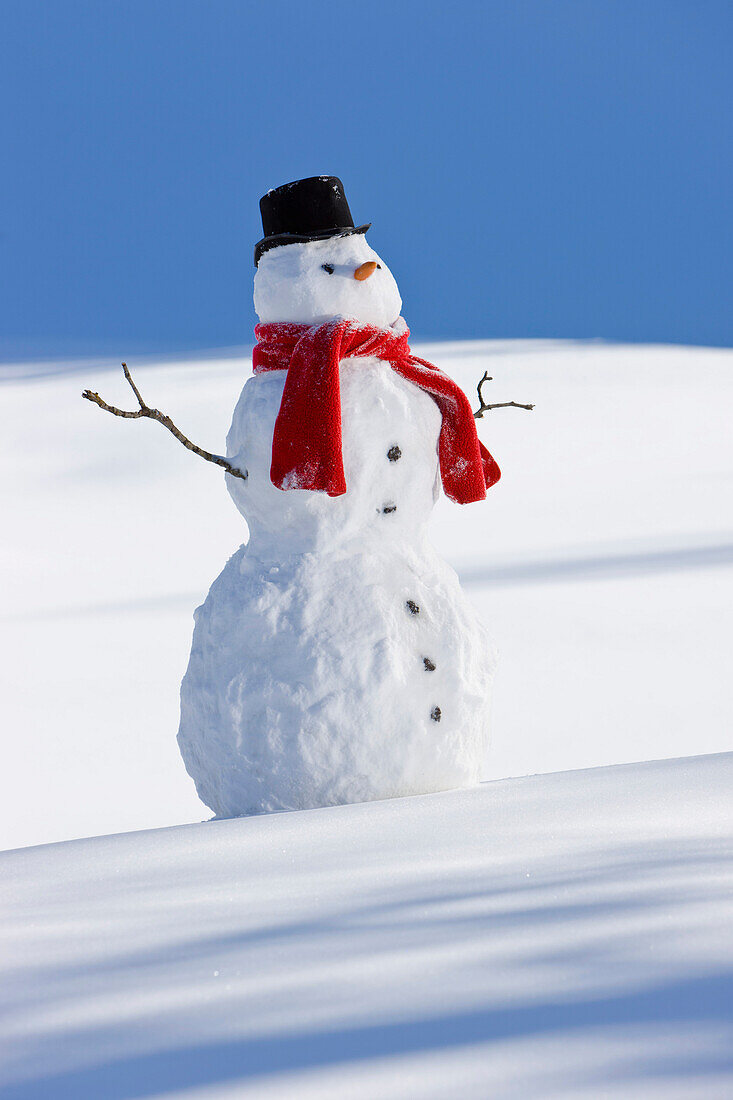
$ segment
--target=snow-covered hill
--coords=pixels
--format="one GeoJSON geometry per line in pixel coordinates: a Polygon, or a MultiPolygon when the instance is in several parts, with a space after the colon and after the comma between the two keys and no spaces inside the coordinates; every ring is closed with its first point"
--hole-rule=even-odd
{"type": "MultiPolygon", "coordinates": [[[[479,433],[502,465],[503,477],[484,504],[461,508],[442,500],[432,525],[436,544],[460,575],[499,646],[501,661],[496,684],[494,738],[486,774],[492,778],[731,749],[730,640],[733,629],[733,476],[729,416],[733,384],[733,350],[557,343],[475,343],[428,345],[418,351],[451,372],[471,394],[485,368],[495,377],[493,399],[535,401],[536,411],[500,410],[479,421],[479,433]]],[[[0,614],[0,727],[4,734],[0,797],[0,847],[192,821],[207,815],[182,767],[176,744],[178,686],[187,661],[194,609],[247,532],[225,491],[221,472],[185,451],[158,424],[115,420],[80,399],[87,385],[123,407],[131,398],[118,365],[89,363],[5,367],[0,386],[0,512],[4,520],[0,570],[6,582],[0,614]]],[[[242,358],[132,365],[144,395],[204,446],[220,448],[249,363],[242,358]]]]}
{"type": "Polygon", "coordinates": [[[731,801],[733,754],[495,782],[473,790],[70,842],[0,855],[3,903],[0,997],[6,1053],[0,1075],[2,1100],[131,1100],[150,1097],[210,1100],[467,1098],[723,1100],[733,1095],[733,981],[731,801]]]}
{"type": "MultiPolygon", "coordinates": [[[[536,412],[502,411],[482,419],[478,429],[505,472],[485,504],[461,509],[442,500],[432,526],[437,547],[455,567],[501,650],[488,777],[500,780],[470,791],[110,836],[0,853],[0,993],[3,1100],[82,1100],[454,1097],[724,1099],[733,1095],[733,833],[730,654],[733,619],[733,469],[728,412],[733,385],[733,351],[567,344],[471,343],[421,348],[470,390],[486,368],[495,378],[495,400],[534,400],[536,412]],[[571,769],[675,756],[685,758],[584,771],[571,769]]],[[[7,368],[0,386],[0,512],[6,519],[0,567],[9,584],[2,603],[0,847],[187,822],[206,816],[177,755],[178,684],[187,660],[193,609],[246,532],[217,471],[184,451],[156,424],[114,420],[80,400],[87,385],[122,406],[128,400],[121,374],[104,363],[7,368]]],[[[219,449],[248,366],[242,359],[132,365],[143,393],[200,443],[219,449]]]]}

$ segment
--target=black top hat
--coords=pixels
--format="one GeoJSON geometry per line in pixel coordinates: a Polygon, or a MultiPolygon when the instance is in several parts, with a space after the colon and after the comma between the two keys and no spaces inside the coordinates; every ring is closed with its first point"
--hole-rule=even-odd
{"type": "Polygon", "coordinates": [[[269,191],[260,201],[264,237],[255,246],[254,259],[257,266],[263,253],[271,248],[292,243],[299,243],[358,233],[364,233],[370,228],[370,224],[355,227],[345,195],[342,181],[336,177],[318,176],[292,182],[269,191]]]}

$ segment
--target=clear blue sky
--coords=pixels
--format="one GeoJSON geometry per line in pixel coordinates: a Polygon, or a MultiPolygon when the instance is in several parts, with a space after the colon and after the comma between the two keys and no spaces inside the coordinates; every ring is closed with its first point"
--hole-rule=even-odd
{"type": "Polygon", "coordinates": [[[261,234],[257,200],[267,188],[320,172],[342,176],[355,219],[374,222],[368,239],[393,268],[402,289],[406,319],[417,337],[570,337],[733,345],[733,61],[733,4],[728,0],[511,0],[465,2],[209,0],[3,0],[0,54],[0,138],[4,155],[0,184],[0,350],[112,352],[227,346],[251,341],[252,245],[261,234]]]}

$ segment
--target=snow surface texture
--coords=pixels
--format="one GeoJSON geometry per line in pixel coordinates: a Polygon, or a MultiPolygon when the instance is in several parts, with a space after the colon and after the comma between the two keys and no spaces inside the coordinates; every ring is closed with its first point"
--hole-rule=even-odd
{"type": "MultiPolygon", "coordinates": [[[[441,560],[428,542],[427,526],[440,486],[437,451],[442,416],[433,399],[376,358],[344,359],[340,370],[343,455],[347,492],[339,497],[305,490],[274,488],[270,476],[273,431],[283,392],[286,372],[262,373],[246,381],[227,440],[227,458],[248,475],[246,480],[227,475],[227,488],[249,527],[250,541],[229,562],[197,614],[190,661],[182,686],[179,746],[200,797],[219,816],[323,806],[441,790],[479,782],[486,758],[494,651],[453,570],[441,560]]],[[[275,248],[263,256],[255,280],[255,301],[261,320],[321,321],[341,314],[382,326],[393,322],[401,301],[392,274],[359,234],[334,240],[275,248]],[[381,264],[368,279],[355,280],[354,271],[368,258],[381,264]]]]}
{"type": "Polygon", "coordinates": [[[3,952],[0,985],[4,1054],[0,1076],[2,1100],[294,1100],[428,1100],[461,1097],[467,1100],[728,1100],[733,1094],[733,981],[731,803],[733,754],[507,781],[438,795],[202,824],[0,854],[3,952]]]}
{"type": "MultiPolygon", "coordinates": [[[[502,655],[495,680],[488,776],[496,778],[731,749],[730,639],[733,634],[733,521],[730,510],[733,475],[729,415],[733,392],[733,350],[536,342],[464,342],[416,346],[416,352],[443,367],[470,395],[485,369],[494,376],[492,399],[535,401],[534,413],[501,409],[477,422],[481,438],[500,462],[504,475],[482,505],[461,508],[440,497],[429,525],[440,557],[450,562],[502,655]]],[[[223,553],[244,541],[243,524],[218,470],[190,454],[156,423],[114,419],[80,399],[87,385],[121,408],[135,405],[118,363],[93,361],[0,367],[0,571],[7,580],[0,610],[0,848],[193,821],[207,815],[185,770],[174,738],[180,716],[178,686],[189,657],[192,613],[223,566],[223,553]]],[[[146,401],[163,409],[199,444],[220,451],[251,360],[245,348],[238,358],[130,364],[146,401]]]]}

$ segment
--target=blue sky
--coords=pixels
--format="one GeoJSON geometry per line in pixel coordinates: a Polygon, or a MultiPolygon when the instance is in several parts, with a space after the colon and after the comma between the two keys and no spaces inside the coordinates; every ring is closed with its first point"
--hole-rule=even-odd
{"type": "Polygon", "coordinates": [[[320,172],[342,176],[356,221],[373,221],[369,239],[398,276],[409,326],[418,337],[560,337],[733,345],[733,206],[731,202],[733,70],[733,5],[727,0],[489,0],[483,3],[353,3],[221,0],[4,0],[0,69],[0,137],[5,154],[0,183],[0,350],[7,354],[115,353],[231,346],[252,340],[252,245],[261,234],[257,201],[265,189],[320,172]]]}

